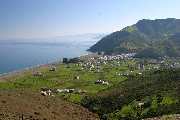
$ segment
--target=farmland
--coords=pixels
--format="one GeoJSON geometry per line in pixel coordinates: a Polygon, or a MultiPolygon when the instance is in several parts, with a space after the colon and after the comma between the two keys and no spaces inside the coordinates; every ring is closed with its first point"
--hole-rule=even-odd
{"type": "MultiPolygon", "coordinates": [[[[0,82],[0,87],[1,89],[25,91],[33,91],[38,93],[42,97],[42,89],[46,89],[52,92],[43,95],[49,95],[49,97],[53,97],[61,99],[82,106],[87,109],[96,114],[101,118],[106,119],[124,119],[129,117],[134,119],[141,118],[145,118],[159,116],[161,112],[173,113],[172,108],[174,106],[179,105],[179,98],[177,94],[179,90],[178,83],[179,85],[179,78],[178,74],[179,70],[177,66],[179,66],[179,60],[174,58],[169,59],[165,58],[160,60],[150,59],[139,59],[135,58],[131,59],[117,59],[117,56],[111,56],[111,59],[105,59],[104,56],[98,55],[92,56],[88,56],[79,58],[79,62],[72,63],[68,63],[52,64],[48,68],[27,72],[20,76],[14,76],[9,79],[5,82],[0,82]],[[165,111],[164,105],[171,110],[169,111],[165,111]],[[157,114],[153,114],[151,113],[156,110],[158,110],[157,114]],[[138,107],[138,104],[143,104],[143,106],[138,107]]],[[[177,111],[176,109],[173,111],[177,111]]]]}
{"type": "Polygon", "coordinates": [[[67,63],[62,63],[58,65],[54,66],[49,66],[49,68],[39,71],[34,71],[30,73],[28,72],[26,73],[22,76],[15,76],[6,82],[1,82],[0,84],[0,88],[20,89],[21,90],[35,90],[40,91],[41,88],[48,88],[52,90],[52,91],[58,89],[74,89],[75,91],[80,90],[84,90],[87,92],[83,94],[68,93],[68,94],[61,93],[55,94],[57,93],[51,93],[64,98],[74,102],[78,102],[85,96],[90,94],[94,94],[106,89],[114,85],[127,79],[128,77],[124,75],[127,74],[137,74],[144,69],[146,68],[134,70],[133,72],[127,72],[125,71],[131,67],[129,66],[135,66],[139,62],[136,60],[119,60],[120,65],[116,65],[117,60],[113,59],[108,61],[102,60],[99,59],[100,56],[97,57],[92,59],[91,57],[82,58],[80,59],[81,63],[81,64],[73,63],[65,64],[67,63]],[[97,80],[101,80],[105,81],[109,83],[108,85],[95,84],[93,83],[97,80]],[[39,72],[44,75],[42,76],[34,76],[35,72],[39,72]],[[90,62],[95,66],[90,69],[89,71],[89,67],[88,63],[90,63],[90,62]],[[52,67],[56,67],[57,70],[53,71],[49,71],[52,67]],[[86,66],[82,66],[82,63],[86,63],[88,64],[86,66]],[[74,79],[74,76],[79,76],[79,79],[74,79]],[[122,75],[116,76],[115,74],[116,72],[122,75]],[[97,63],[99,63],[100,68],[97,68],[97,63]],[[70,68],[67,67],[69,64],[70,68]],[[82,68],[82,70],[78,69],[82,68]],[[98,72],[95,71],[98,70],[98,72]]]}

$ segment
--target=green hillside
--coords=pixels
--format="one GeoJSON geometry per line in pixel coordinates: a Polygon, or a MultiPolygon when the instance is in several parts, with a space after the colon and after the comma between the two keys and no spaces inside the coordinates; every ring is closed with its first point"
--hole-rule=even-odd
{"type": "Polygon", "coordinates": [[[179,43],[180,37],[179,38],[180,30],[180,20],[178,19],[169,18],[167,19],[162,19],[150,20],[144,19],[139,21],[135,24],[131,26],[129,26],[125,28],[120,31],[117,31],[103,38],[95,44],[88,49],[89,51],[93,52],[102,51],[106,53],[104,54],[116,54],[134,52],[138,53],[137,56],[141,58],[146,57],[153,58],[159,56],[172,56],[177,57],[175,56],[180,56],[180,52],[179,48],[176,43],[179,43]],[[153,52],[151,53],[148,52],[153,52]]]}
{"type": "Polygon", "coordinates": [[[165,114],[179,114],[180,104],[180,94],[179,96],[180,90],[180,73],[179,75],[180,69],[160,69],[162,70],[151,71],[147,72],[142,75],[137,76],[133,76],[127,80],[123,82],[117,84],[103,91],[102,91],[95,95],[87,97],[83,100],[82,105],[95,113],[96,113],[104,119],[134,119],[149,118],[154,117],[161,116],[165,114]],[[138,103],[144,103],[144,105],[141,109],[136,107],[138,103]]]}

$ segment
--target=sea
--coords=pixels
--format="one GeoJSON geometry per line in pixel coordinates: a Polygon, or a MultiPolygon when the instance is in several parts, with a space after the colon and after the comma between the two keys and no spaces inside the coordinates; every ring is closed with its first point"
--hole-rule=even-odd
{"type": "Polygon", "coordinates": [[[58,40],[24,40],[20,39],[22,40],[0,40],[0,74],[6,74],[11,72],[15,72],[21,70],[34,67],[45,64],[58,61],[63,60],[63,58],[72,58],[82,56],[89,54],[92,52],[86,51],[88,49],[99,40],[95,39],[91,39],[71,40],[62,40],[64,41],[58,40]]]}

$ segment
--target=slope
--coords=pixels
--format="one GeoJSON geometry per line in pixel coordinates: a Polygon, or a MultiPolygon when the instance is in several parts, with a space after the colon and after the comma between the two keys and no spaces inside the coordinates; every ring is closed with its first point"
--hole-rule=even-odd
{"type": "Polygon", "coordinates": [[[94,120],[99,118],[98,117],[82,107],[64,100],[60,98],[49,96],[41,96],[39,92],[35,91],[16,90],[4,89],[0,89],[0,119],[39,119],[48,120],[52,119],[57,120],[63,119],[62,120],[68,119],[71,120],[90,119],[94,120]]]}
{"type": "Polygon", "coordinates": [[[173,48],[170,53],[166,48],[167,43],[169,45],[173,45],[170,47],[174,48],[174,44],[169,44],[171,43],[167,42],[165,46],[163,42],[165,42],[163,41],[169,41],[171,38],[176,39],[177,35],[176,34],[180,33],[180,19],[168,18],[168,19],[164,19],[148,20],[144,19],[139,21],[135,24],[122,29],[121,31],[117,31],[103,38],[95,44],[88,49],[88,50],[92,52],[103,51],[107,54],[116,54],[123,53],[136,52],[141,56],[145,55],[140,53],[144,51],[148,51],[149,49],[153,49],[154,53],[158,56],[163,56],[165,55],[170,56],[174,56],[171,53],[175,52],[179,57],[180,51],[173,48]],[[161,49],[158,48],[163,48],[161,49]]]}
{"type": "Polygon", "coordinates": [[[180,112],[180,95],[179,97],[180,89],[180,74],[179,76],[180,69],[160,69],[162,70],[150,71],[143,74],[144,75],[133,76],[127,80],[105,90],[93,96],[89,96],[84,99],[82,103],[82,105],[95,113],[97,113],[103,119],[137,119],[155,117],[160,116],[166,114],[179,114],[180,112]],[[137,107],[138,103],[144,103],[142,108],[137,107]]]}

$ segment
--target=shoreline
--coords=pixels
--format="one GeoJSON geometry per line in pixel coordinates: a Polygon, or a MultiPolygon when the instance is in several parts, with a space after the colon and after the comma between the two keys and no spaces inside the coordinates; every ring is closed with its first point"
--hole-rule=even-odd
{"type": "MultiPolygon", "coordinates": [[[[44,70],[49,68],[50,69],[53,67],[55,67],[63,63],[63,60],[58,61],[45,64],[39,65],[40,66],[35,66],[30,68],[17,71],[13,72],[6,73],[4,74],[0,74],[0,82],[6,82],[11,80],[11,78],[16,76],[19,77],[23,77],[26,73],[30,73],[29,74],[33,72],[37,72],[41,70],[44,70]]],[[[91,53],[89,54],[77,57],[73,57],[76,58],[84,58],[94,56],[98,54],[96,53],[91,53]]],[[[70,59],[72,58],[67,58],[70,59]]]]}
{"type": "Polygon", "coordinates": [[[15,76],[21,77],[25,75],[23,74],[35,72],[42,70],[49,69],[47,68],[52,68],[54,66],[58,66],[56,65],[62,64],[63,61],[61,59],[60,61],[54,62],[49,63],[40,65],[39,66],[35,66],[27,69],[20,70],[13,72],[6,73],[4,74],[0,74],[0,82],[5,82],[11,80],[9,79],[15,76]]]}

